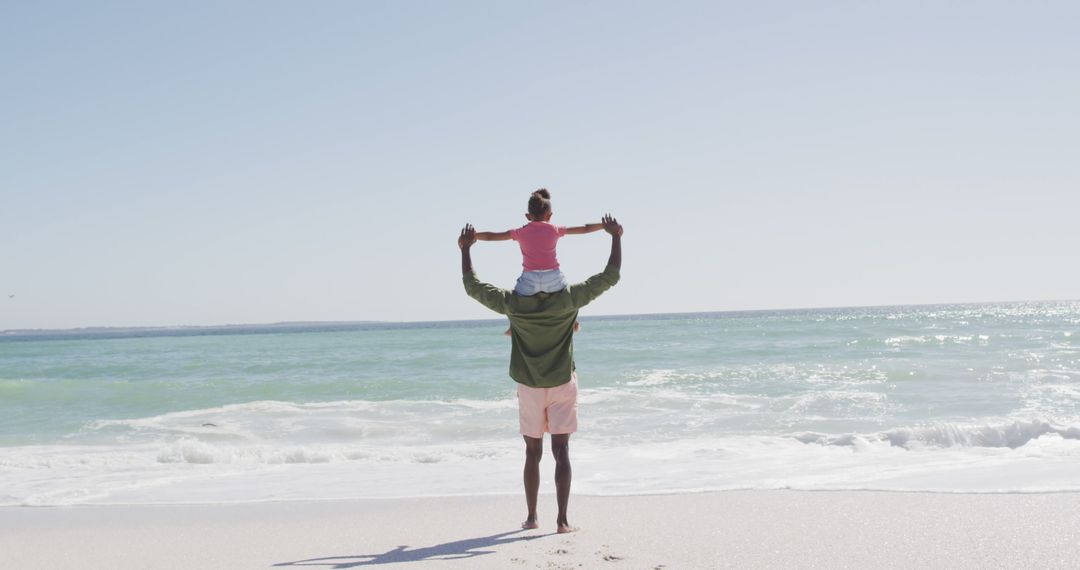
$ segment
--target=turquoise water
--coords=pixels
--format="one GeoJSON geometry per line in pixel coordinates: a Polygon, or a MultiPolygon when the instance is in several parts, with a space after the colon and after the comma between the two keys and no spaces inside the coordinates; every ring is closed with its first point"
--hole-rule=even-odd
{"type": "MultiPolygon", "coordinates": [[[[795,487],[828,488],[929,488],[941,490],[1037,490],[1071,488],[1065,472],[1080,461],[1080,302],[1059,302],[584,318],[575,345],[581,391],[582,432],[575,436],[575,451],[588,469],[574,488],[599,494],[722,488],[795,487]],[[1011,475],[1035,459],[1045,473],[1034,478],[1011,475]]],[[[342,488],[335,496],[467,493],[479,476],[485,491],[515,492],[515,477],[499,473],[518,469],[514,384],[506,375],[509,350],[504,321],[358,326],[348,330],[307,327],[301,332],[100,338],[93,335],[46,340],[8,335],[0,342],[0,466],[7,494],[0,504],[50,504],[89,501],[255,500],[322,497],[328,482],[367,471],[375,480],[342,488]],[[204,496],[192,491],[196,480],[226,476],[238,484],[204,496]],[[297,482],[285,490],[269,481],[286,465],[297,482]],[[438,469],[440,483],[416,484],[429,469],[438,469]],[[135,477],[151,490],[132,492],[135,477]]]]}
{"type": "Polygon", "coordinates": [[[412,328],[388,327],[351,331],[105,339],[0,343],[0,434],[2,444],[56,442],[77,433],[90,420],[135,418],[263,400],[302,402],[414,399],[495,398],[505,389],[505,347],[491,342],[482,347],[475,335],[492,336],[490,330],[479,332],[474,324],[452,328],[434,327],[412,328]]]}

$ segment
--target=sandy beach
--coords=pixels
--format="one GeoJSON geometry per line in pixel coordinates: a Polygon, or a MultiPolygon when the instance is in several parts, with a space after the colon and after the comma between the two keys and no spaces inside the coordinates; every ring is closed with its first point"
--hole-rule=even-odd
{"type": "Polygon", "coordinates": [[[734,491],[696,494],[573,498],[571,521],[582,529],[570,535],[553,534],[553,497],[541,496],[542,529],[527,532],[515,528],[524,511],[520,497],[494,496],[319,502],[154,506],[84,506],[48,508],[7,508],[0,510],[0,550],[5,568],[335,568],[385,567],[460,568],[803,568],[1074,568],[1080,566],[1080,531],[1075,518],[1080,509],[1080,494],[951,494],[874,492],[734,491]]]}

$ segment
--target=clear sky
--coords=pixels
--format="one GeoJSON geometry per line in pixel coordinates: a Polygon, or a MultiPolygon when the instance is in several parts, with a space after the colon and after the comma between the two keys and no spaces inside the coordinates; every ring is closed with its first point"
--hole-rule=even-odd
{"type": "MultiPolygon", "coordinates": [[[[553,191],[554,222],[580,225],[611,211],[625,225],[623,282],[586,310],[586,315],[919,303],[1080,298],[1080,10],[1074,2],[491,2],[217,2],[6,2],[0,15],[0,329],[244,323],[311,320],[433,320],[495,317],[463,294],[455,237],[465,221],[495,232],[522,224],[528,193],[541,185],[553,191]]],[[[605,233],[561,240],[559,258],[571,282],[602,270],[608,251],[605,233]]],[[[473,257],[482,278],[511,288],[521,266],[515,243],[478,243],[473,257]]]]}

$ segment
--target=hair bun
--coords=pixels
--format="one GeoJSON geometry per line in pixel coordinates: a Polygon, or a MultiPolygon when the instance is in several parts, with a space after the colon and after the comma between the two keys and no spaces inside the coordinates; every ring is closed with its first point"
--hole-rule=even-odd
{"type": "Polygon", "coordinates": [[[537,221],[543,221],[545,215],[549,215],[551,208],[550,194],[546,189],[541,188],[531,194],[528,204],[528,210],[532,220],[537,221]]]}

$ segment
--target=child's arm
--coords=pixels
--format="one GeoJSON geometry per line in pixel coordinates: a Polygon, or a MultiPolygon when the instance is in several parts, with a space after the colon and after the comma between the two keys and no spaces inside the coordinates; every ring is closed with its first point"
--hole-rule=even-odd
{"type": "Polygon", "coordinates": [[[475,235],[477,241],[503,241],[511,239],[510,231],[503,232],[476,232],[475,235]]]}
{"type": "Polygon", "coordinates": [[[573,226],[565,228],[568,235],[573,234],[575,235],[580,234],[586,234],[602,230],[604,227],[602,223],[592,223],[579,226],[573,226]]]}

